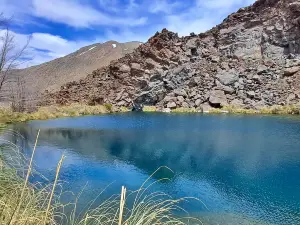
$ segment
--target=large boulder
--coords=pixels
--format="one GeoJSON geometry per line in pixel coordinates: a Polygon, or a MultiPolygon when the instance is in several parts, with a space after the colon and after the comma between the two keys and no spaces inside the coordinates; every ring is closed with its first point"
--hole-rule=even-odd
{"type": "Polygon", "coordinates": [[[202,112],[204,113],[208,113],[212,108],[209,104],[210,103],[205,103],[200,106],[202,112]]]}
{"type": "Polygon", "coordinates": [[[143,75],[145,71],[142,69],[140,64],[136,63],[132,63],[131,66],[131,74],[134,76],[138,76],[138,77],[143,75]]]}
{"type": "Polygon", "coordinates": [[[209,102],[211,106],[218,108],[228,105],[227,99],[224,91],[220,90],[213,90],[210,94],[209,98],[209,102]]]}
{"type": "Polygon", "coordinates": [[[284,76],[291,76],[298,72],[299,70],[300,72],[300,67],[292,67],[290,68],[286,68],[284,71],[284,76]]]}
{"type": "Polygon", "coordinates": [[[290,3],[289,6],[290,10],[292,10],[294,12],[300,12],[300,2],[292,2],[294,3],[290,3]]]}
{"type": "Polygon", "coordinates": [[[187,97],[187,94],[185,90],[183,89],[178,89],[180,90],[175,90],[174,93],[176,96],[180,96],[187,97]]]}
{"type": "Polygon", "coordinates": [[[215,89],[222,90],[227,94],[233,94],[235,91],[235,89],[229,86],[222,85],[219,81],[216,81],[217,88],[215,89]]]}
{"type": "Polygon", "coordinates": [[[176,103],[174,102],[170,102],[167,104],[167,108],[174,109],[177,107],[176,103]]]}
{"type": "Polygon", "coordinates": [[[154,92],[150,91],[145,91],[139,94],[139,95],[134,101],[135,104],[139,105],[143,104],[148,105],[155,105],[157,103],[158,99],[158,97],[154,92]]]}
{"type": "Polygon", "coordinates": [[[235,70],[232,70],[228,71],[223,71],[217,74],[217,76],[216,76],[219,81],[224,85],[231,85],[235,83],[239,79],[239,75],[235,70]]]}
{"type": "Polygon", "coordinates": [[[122,64],[121,66],[120,64],[119,71],[125,73],[129,73],[131,69],[130,68],[128,65],[124,64],[122,64]]]}
{"type": "Polygon", "coordinates": [[[195,107],[199,107],[201,105],[202,101],[201,99],[197,99],[195,102],[195,107]]]}

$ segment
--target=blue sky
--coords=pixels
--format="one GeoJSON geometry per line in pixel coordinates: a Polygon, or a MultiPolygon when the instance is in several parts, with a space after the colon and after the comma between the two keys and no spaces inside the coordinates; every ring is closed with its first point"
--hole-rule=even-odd
{"type": "Polygon", "coordinates": [[[84,46],[99,42],[104,42],[110,40],[115,40],[120,42],[135,41],[140,41],[144,42],[156,32],[165,28],[178,33],[182,36],[187,35],[191,32],[199,33],[207,30],[219,23],[229,14],[236,11],[240,8],[252,4],[255,0],[0,0],[0,12],[9,17],[13,16],[13,21],[12,30],[15,34],[17,43],[25,43],[28,35],[32,35],[28,57],[33,59],[24,66],[36,65],[56,58],[64,56],[84,46]]]}

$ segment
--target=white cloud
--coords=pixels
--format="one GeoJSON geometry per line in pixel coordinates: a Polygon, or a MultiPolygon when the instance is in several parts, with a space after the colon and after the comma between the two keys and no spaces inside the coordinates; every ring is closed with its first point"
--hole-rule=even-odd
{"type": "Polygon", "coordinates": [[[179,16],[169,16],[167,20],[167,24],[166,26],[168,30],[176,32],[181,36],[186,36],[190,34],[191,32],[198,33],[204,32],[210,29],[211,28],[215,25],[215,21],[212,20],[207,18],[199,18],[191,19],[187,17],[185,16],[187,15],[183,15],[179,16]]]}
{"type": "Polygon", "coordinates": [[[103,13],[97,10],[90,6],[82,4],[76,1],[64,0],[33,0],[32,2],[34,10],[34,14],[37,16],[42,17],[55,22],[64,23],[74,27],[90,27],[93,25],[101,25],[118,26],[122,25],[131,26],[136,26],[145,24],[147,21],[146,17],[137,18],[133,18],[125,17],[126,18],[118,17],[113,17],[109,15],[103,13]]]}
{"type": "MultiPolygon", "coordinates": [[[[151,31],[147,32],[149,34],[141,34],[139,35],[129,30],[122,30],[118,32],[114,32],[107,30],[103,36],[94,38],[93,40],[87,41],[74,41],[65,39],[59,36],[53,35],[46,33],[32,33],[30,43],[26,51],[26,58],[31,58],[33,59],[21,65],[21,67],[26,67],[40,64],[61,57],[65,56],[83,47],[97,43],[102,43],[111,40],[122,42],[133,41],[146,41],[152,35],[151,31]]],[[[16,42],[20,47],[25,45],[29,35],[14,33],[16,42]]]]}
{"type": "Polygon", "coordinates": [[[96,39],[98,40],[102,40],[101,42],[112,40],[117,41],[122,43],[123,42],[137,41],[146,42],[155,32],[155,31],[150,29],[146,31],[142,32],[134,32],[129,29],[124,29],[117,32],[114,32],[110,30],[106,30],[104,36],[100,38],[96,39]]]}
{"type": "Polygon", "coordinates": [[[180,33],[178,35],[184,36],[189,35],[191,32],[198,33],[204,32],[210,29],[214,26],[218,24],[230,14],[242,7],[252,4],[256,0],[195,0],[195,4],[185,11],[181,13],[177,13],[166,17],[167,19],[166,26],[169,30],[180,33]]]}
{"type": "Polygon", "coordinates": [[[172,13],[173,11],[181,6],[181,3],[177,2],[171,2],[171,3],[167,0],[153,0],[152,4],[151,2],[151,8],[150,6],[149,12],[153,13],[157,13],[161,12],[166,13],[172,13]]]}
{"type": "MultiPolygon", "coordinates": [[[[43,33],[38,29],[33,31],[30,46],[29,53],[33,60],[27,65],[36,65],[71,53],[82,47],[99,42],[104,42],[110,40],[115,40],[120,42],[135,41],[145,41],[156,32],[165,27],[171,31],[178,32],[180,36],[188,35],[192,32],[198,33],[203,32],[211,28],[220,22],[230,13],[234,12],[239,8],[252,4],[255,0],[192,0],[183,2],[179,0],[147,0],[143,1],[133,0],[97,0],[98,6],[104,10],[99,12],[99,8],[88,5],[88,1],[84,0],[0,0],[0,9],[10,15],[15,15],[15,19],[40,23],[42,18],[59,23],[67,24],[72,27],[81,28],[81,36],[84,36],[85,28],[91,28],[95,30],[94,39],[76,41],[67,39],[57,35],[48,33],[43,33]],[[97,33],[97,29],[101,29],[101,34],[97,33]],[[150,19],[148,24],[146,17],[150,19]]],[[[26,42],[26,35],[20,34],[16,34],[17,43],[21,45],[26,42]]],[[[49,32],[49,29],[40,29],[44,32],[49,32]]],[[[51,26],[51,23],[45,23],[46,26],[51,26]]]]}
{"type": "MultiPolygon", "coordinates": [[[[97,41],[73,41],[67,40],[59,36],[52,35],[47,33],[32,33],[30,41],[28,48],[26,49],[26,53],[25,57],[32,59],[20,66],[25,67],[40,64],[54,59],[60,57],[62,57],[75,51],[82,47],[95,43],[97,41]]],[[[21,47],[25,45],[28,39],[28,35],[13,33],[15,37],[15,41],[18,47],[21,47]]]]}
{"type": "Polygon", "coordinates": [[[202,7],[211,9],[226,8],[231,8],[235,6],[246,6],[250,5],[256,1],[254,0],[197,0],[197,5],[198,7],[202,7]]]}
{"type": "Polygon", "coordinates": [[[98,0],[100,7],[105,9],[105,10],[113,12],[117,12],[121,10],[120,9],[118,6],[119,1],[117,0],[98,0]]]}

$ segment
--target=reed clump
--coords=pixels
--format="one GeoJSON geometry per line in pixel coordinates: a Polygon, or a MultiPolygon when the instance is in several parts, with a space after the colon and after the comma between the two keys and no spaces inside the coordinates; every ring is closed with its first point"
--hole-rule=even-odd
{"type": "Polygon", "coordinates": [[[58,163],[53,183],[45,184],[29,182],[31,176],[35,176],[40,175],[34,170],[33,159],[37,148],[38,134],[30,160],[21,154],[17,146],[9,142],[1,141],[0,160],[1,164],[0,171],[0,224],[4,225],[105,225],[154,225],[158,224],[165,225],[182,225],[191,223],[194,224],[202,224],[200,220],[189,217],[187,213],[180,207],[180,203],[192,200],[192,198],[173,199],[168,195],[162,192],[151,192],[151,188],[157,183],[166,179],[165,178],[151,182],[152,178],[159,170],[164,169],[170,170],[169,168],[161,167],[150,176],[137,191],[127,191],[126,187],[122,187],[121,194],[114,195],[101,201],[101,203],[95,206],[95,202],[101,195],[92,200],[82,211],[78,212],[77,207],[77,201],[84,192],[80,193],[74,202],[62,204],[60,198],[62,192],[59,178],[60,170],[63,165],[64,155],[58,163]],[[72,207],[71,213],[67,215],[64,212],[66,207],[72,207]],[[176,212],[186,213],[186,217],[180,217],[176,216],[176,212]]]}
{"type": "Polygon", "coordinates": [[[14,112],[8,109],[0,109],[0,126],[4,126],[6,124],[17,122],[23,122],[31,120],[39,120],[54,119],[64,117],[73,117],[87,115],[97,115],[111,113],[119,111],[121,109],[118,109],[109,104],[92,106],[81,104],[73,104],[66,106],[54,106],[40,107],[37,111],[30,113],[23,112],[25,113],[14,112]]]}
{"type": "Polygon", "coordinates": [[[171,110],[172,113],[195,113],[200,112],[195,108],[188,108],[181,107],[171,110]]]}
{"type": "Polygon", "coordinates": [[[144,106],[143,108],[143,112],[156,112],[159,110],[154,106],[144,106]]]}
{"type": "Polygon", "coordinates": [[[284,106],[278,105],[274,105],[276,106],[264,107],[257,110],[253,109],[249,109],[241,108],[233,106],[224,106],[223,108],[219,109],[212,109],[208,112],[211,113],[221,113],[240,114],[260,114],[265,115],[270,114],[277,115],[275,114],[288,115],[299,115],[300,113],[300,105],[288,105],[284,106]]]}

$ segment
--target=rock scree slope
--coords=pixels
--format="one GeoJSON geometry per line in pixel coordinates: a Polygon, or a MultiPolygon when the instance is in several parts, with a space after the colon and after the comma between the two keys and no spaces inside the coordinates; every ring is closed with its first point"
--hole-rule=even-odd
{"type": "Polygon", "coordinates": [[[67,104],[77,102],[92,104],[110,103],[118,106],[130,107],[134,104],[155,105],[162,108],[195,107],[204,109],[212,107],[218,108],[229,105],[233,105],[240,108],[259,109],[266,106],[296,104],[300,99],[300,0],[258,0],[254,4],[228,16],[221,24],[204,33],[182,37],[165,29],[155,35],[133,52],[118,60],[111,62],[109,66],[94,71],[83,79],[65,84],[58,92],[45,94],[42,104],[67,104]]]}
{"type": "Polygon", "coordinates": [[[13,72],[24,79],[24,83],[26,99],[29,103],[33,103],[39,101],[40,94],[47,90],[47,91],[52,92],[60,90],[61,86],[68,82],[80,80],[96,69],[106,66],[112,61],[120,58],[131,52],[141,44],[141,42],[137,42],[119,43],[115,41],[110,41],[103,43],[99,43],[84,47],[75,52],[63,57],[35,66],[24,69],[16,70],[13,72]]]}

